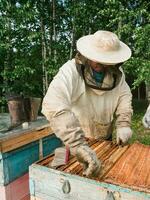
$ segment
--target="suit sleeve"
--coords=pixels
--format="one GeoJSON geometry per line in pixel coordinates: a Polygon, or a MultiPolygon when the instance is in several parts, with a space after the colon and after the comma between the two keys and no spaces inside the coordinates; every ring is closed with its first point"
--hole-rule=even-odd
{"type": "Polygon", "coordinates": [[[75,115],[71,110],[72,98],[73,94],[75,94],[78,96],[77,86],[78,82],[78,73],[76,70],[75,65],[72,71],[72,67],[71,67],[66,64],[66,66],[63,66],[59,71],[52,82],[51,83],[45,96],[43,100],[42,107],[42,112],[46,117],[49,121],[52,129],[56,135],[58,137],[66,144],[70,146],[70,148],[73,148],[82,144],[85,143],[85,139],[83,130],[82,130],[79,122],[75,115]]]}

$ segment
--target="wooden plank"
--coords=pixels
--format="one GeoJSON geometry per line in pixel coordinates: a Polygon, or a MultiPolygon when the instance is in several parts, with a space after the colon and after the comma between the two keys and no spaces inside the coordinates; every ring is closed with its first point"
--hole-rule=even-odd
{"type": "Polygon", "coordinates": [[[30,168],[29,176],[30,178],[30,192],[32,199],[33,200],[49,200],[47,199],[54,200],[88,200],[86,199],[95,200],[99,199],[104,200],[109,199],[107,194],[111,193],[115,196],[117,194],[121,196],[118,200],[134,200],[132,199],[141,200],[145,200],[150,198],[147,194],[136,191],[109,184],[102,182],[96,181],[88,178],[82,177],[76,175],[72,175],[68,173],[61,172],[57,170],[51,169],[44,166],[41,166],[37,164],[33,164],[30,168]],[[69,192],[64,193],[63,186],[64,186],[67,181],[67,186],[69,183],[69,192]]]}
{"type": "MultiPolygon", "coordinates": [[[[24,146],[18,149],[12,151],[6,152],[8,153],[3,153],[3,164],[2,169],[3,167],[3,173],[0,180],[0,185],[6,185],[23,175],[28,172],[28,169],[29,165],[30,165],[39,159],[39,146],[38,141],[31,143],[24,146]]],[[[1,162],[0,165],[1,167],[1,162]]]]}
{"type": "Polygon", "coordinates": [[[40,199],[34,196],[30,196],[30,200],[43,200],[41,199],[40,199]]]}
{"type": "Polygon", "coordinates": [[[4,185],[4,165],[1,153],[0,154],[0,185],[4,185]]]}
{"type": "Polygon", "coordinates": [[[2,141],[6,139],[7,140],[12,137],[20,135],[25,133],[28,132],[35,130],[43,129],[44,128],[49,127],[49,123],[46,119],[45,117],[38,117],[37,120],[33,121],[28,123],[28,128],[26,129],[23,128],[22,125],[19,126],[11,130],[10,131],[7,127],[7,129],[3,131],[3,130],[1,131],[0,129],[0,141],[2,141]]]}
{"type": "Polygon", "coordinates": [[[28,173],[23,176],[17,179],[11,183],[6,186],[0,186],[0,200],[29,200],[29,175],[28,173]]]}
{"type": "Polygon", "coordinates": [[[112,152],[112,156],[111,154],[107,159],[103,161],[104,165],[104,167],[103,167],[101,172],[99,176],[99,179],[105,178],[103,177],[105,176],[108,171],[109,173],[109,171],[119,159],[128,148],[128,146],[126,146],[122,148],[116,148],[115,151],[112,152]]]}
{"type": "MultiPolygon", "coordinates": [[[[103,141],[105,142],[100,142],[99,145],[94,145],[93,148],[96,153],[98,157],[102,162],[102,167],[103,165],[100,175],[96,178],[91,178],[98,181],[103,181],[101,180],[111,183],[116,184],[117,184],[118,178],[119,177],[120,178],[118,184],[119,185],[121,184],[132,189],[133,188],[137,189],[137,187],[139,191],[147,192],[150,193],[150,177],[149,173],[150,167],[150,147],[140,144],[134,144],[129,147],[130,146],[119,147],[107,141],[103,141]],[[125,164],[126,162],[127,159],[127,164],[125,164]],[[121,165],[119,164],[121,161],[121,165]],[[110,182],[110,178],[112,181],[110,182]],[[116,166],[116,168],[113,167],[116,166]],[[130,182],[130,184],[127,183],[130,182]],[[145,174],[146,171],[146,176],[145,174]]],[[[81,165],[73,158],[66,166],[62,167],[58,167],[57,170],[60,170],[65,172],[82,176],[83,169],[81,165]]]]}
{"type": "MultiPolygon", "coordinates": [[[[88,199],[93,200],[98,199],[106,194],[101,190],[99,190],[97,186],[95,188],[94,185],[88,184],[83,184],[82,180],[73,180],[69,180],[71,187],[71,192],[68,194],[63,193],[62,188],[64,181],[67,180],[67,177],[65,178],[66,177],[60,174],[50,173],[49,169],[48,171],[44,169],[44,171],[42,170],[36,170],[32,168],[33,169],[29,172],[33,172],[31,175],[32,179],[36,177],[35,182],[36,180],[35,185],[33,184],[35,190],[34,192],[36,197],[43,200],[47,199],[56,200],[61,200],[65,199],[72,200],[77,200],[88,199]],[[87,193],[87,191],[89,188],[89,191],[92,190],[92,193],[90,192],[87,193]],[[37,178],[37,174],[39,171],[40,173],[37,178]],[[41,184],[38,183],[40,183],[39,181],[41,180],[41,184]],[[87,194],[89,195],[87,199],[87,194]],[[81,186],[82,184],[82,188],[81,190],[81,186]]],[[[31,195],[35,195],[33,194],[31,193],[31,195]]]]}
{"type": "Polygon", "coordinates": [[[19,200],[30,200],[30,195],[28,195],[23,198],[19,200]]]}
{"type": "MultiPolygon", "coordinates": [[[[0,185],[6,185],[8,184],[17,178],[28,172],[29,165],[30,165],[38,160],[39,160],[39,140],[36,141],[31,143],[30,143],[14,150],[1,154],[0,155],[1,156],[0,161],[0,185]]],[[[46,156],[54,151],[56,148],[61,146],[62,144],[61,140],[57,138],[54,134],[52,134],[41,139],[42,152],[43,154],[42,155],[43,157],[46,156]]]]}
{"type": "Polygon", "coordinates": [[[0,186],[0,199],[2,200],[6,200],[6,196],[5,187],[4,186],[0,186]]]}
{"type": "Polygon", "coordinates": [[[138,143],[136,143],[130,146],[130,147],[118,161],[108,173],[104,179],[105,181],[106,182],[119,185],[126,187],[132,188],[137,190],[142,191],[149,193],[150,193],[150,180],[148,177],[150,176],[149,171],[150,173],[150,146],[148,146],[138,143]]]}
{"type": "MultiPolygon", "coordinates": [[[[72,200],[84,200],[88,199],[93,200],[102,199],[100,200],[108,199],[108,193],[112,192],[113,196],[118,192],[120,197],[116,199],[131,200],[135,199],[138,200],[143,200],[150,199],[150,194],[147,189],[145,191],[141,188],[137,190],[137,188],[129,187],[122,187],[118,184],[116,185],[109,182],[105,181],[105,177],[112,171],[112,176],[116,177],[120,175],[118,172],[115,176],[115,171],[112,170],[115,165],[117,166],[115,170],[120,172],[120,165],[116,165],[123,159],[127,158],[128,152],[131,148],[130,146],[118,147],[118,146],[107,141],[102,142],[96,142],[90,146],[96,153],[98,157],[102,162],[103,168],[99,177],[93,178],[82,177],[83,170],[80,164],[76,160],[75,158],[72,158],[66,166],[61,166],[56,169],[52,169],[47,167],[47,163],[52,160],[53,156],[48,157],[44,159],[37,163],[30,166],[30,186],[31,196],[35,196],[35,200],[39,198],[41,200],[45,200],[50,199],[54,200],[59,199],[63,200],[67,199],[72,200]],[[67,194],[63,192],[63,184],[65,181],[69,182],[70,190],[67,194]]],[[[128,160],[129,160],[128,164],[132,163],[134,159],[140,155],[140,159],[142,164],[140,166],[139,173],[135,170],[138,169],[138,163],[136,169],[132,170],[132,174],[135,171],[140,178],[139,181],[141,181],[143,175],[147,171],[147,175],[144,176],[144,180],[149,180],[150,178],[149,171],[150,167],[149,160],[147,158],[149,150],[142,145],[142,148],[144,148],[143,153],[135,144],[135,148],[133,144],[134,149],[138,152],[136,156],[134,151],[128,160]],[[145,167],[144,162],[147,166],[145,167]],[[142,167],[144,170],[141,171],[142,167]]],[[[124,173],[120,173],[125,180],[133,177],[124,173]]],[[[122,168],[125,167],[123,163],[122,168]]],[[[133,181],[137,181],[138,183],[137,179],[133,181]]]]}
{"type": "Polygon", "coordinates": [[[15,135],[12,137],[5,138],[2,140],[1,138],[0,145],[0,151],[3,153],[13,150],[27,144],[31,142],[33,142],[37,140],[47,136],[53,134],[53,132],[50,127],[45,127],[47,128],[44,128],[40,130],[35,130],[26,132],[23,134],[19,134],[15,135]]]}

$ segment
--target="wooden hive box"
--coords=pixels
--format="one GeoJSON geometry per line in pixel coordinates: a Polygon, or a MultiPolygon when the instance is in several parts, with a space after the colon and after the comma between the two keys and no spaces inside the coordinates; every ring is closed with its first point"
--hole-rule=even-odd
{"type": "Polygon", "coordinates": [[[103,166],[101,172],[98,177],[94,178],[87,178],[82,175],[83,170],[81,166],[75,158],[71,158],[68,164],[64,166],[61,166],[55,169],[50,168],[48,164],[53,160],[53,155],[50,155],[43,159],[31,165],[29,170],[30,190],[31,200],[66,200],[64,199],[73,200],[99,200],[141,200],[150,199],[150,147],[137,143],[133,144],[130,146],[119,147],[112,143],[108,141],[96,141],[92,140],[94,141],[89,141],[89,144],[96,153],[99,159],[101,159],[103,166]]]}
{"type": "Polygon", "coordinates": [[[31,164],[39,160],[41,157],[46,156],[54,151],[55,148],[61,146],[61,142],[54,134],[50,134],[52,135],[47,136],[35,141],[17,148],[17,149],[12,150],[7,152],[1,153],[0,151],[0,185],[4,185],[4,186],[10,183],[23,175],[28,172],[28,169],[31,164]],[[42,149],[40,153],[40,148],[42,149]]]}
{"type": "Polygon", "coordinates": [[[0,133],[0,200],[26,200],[26,198],[29,198],[29,189],[28,184],[29,180],[28,175],[29,166],[43,157],[46,156],[54,151],[54,149],[62,145],[62,142],[55,136],[50,128],[48,123],[44,120],[42,123],[37,121],[26,130],[19,129],[14,131],[10,131],[4,134],[0,133]],[[19,187],[19,193],[14,195],[14,192],[18,190],[19,187]]]}

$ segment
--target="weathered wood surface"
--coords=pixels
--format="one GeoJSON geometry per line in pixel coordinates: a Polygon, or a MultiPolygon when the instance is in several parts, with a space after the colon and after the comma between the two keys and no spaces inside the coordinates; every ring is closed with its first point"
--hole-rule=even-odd
{"type": "Polygon", "coordinates": [[[53,134],[48,136],[47,136],[39,140],[37,140],[26,145],[20,147],[11,151],[3,153],[0,153],[0,185],[6,185],[8,184],[17,178],[28,172],[28,169],[31,164],[37,161],[42,157],[46,156],[54,151],[55,149],[56,148],[62,145],[62,142],[53,134]]]}
{"type": "Polygon", "coordinates": [[[32,196],[32,200],[85,200],[89,199],[90,200],[98,200],[96,199],[104,200],[108,199],[108,200],[112,199],[114,200],[114,197],[117,196],[116,200],[145,200],[150,198],[146,194],[135,191],[118,186],[102,182],[71,174],[63,172],[35,164],[33,164],[30,168],[30,195],[32,196]],[[69,182],[69,189],[65,186],[67,182],[68,184],[69,182]],[[112,198],[108,198],[110,193],[112,198]]]}
{"type": "Polygon", "coordinates": [[[132,188],[150,193],[150,147],[137,143],[135,143],[128,149],[120,159],[107,174],[105,178],[105,182],[107,182],[132,188]]]}
{"type": "Polygon", "coordinates": [[[0,133],[0,152],[7,152],[22,146],[31,142],[33,142],[39,139],[49,135],[53,133],[49,125],[49,122],[43,117],[38,117],[38,118],[36,121],[32,122],[29,123],[29,125],[28,129],[23,129],[22,126],[20,126],[10,131],[6,131],[5,133],[1,132],[0,133]]]}
{"type": "MultiPolygon", "coordinates": [[[[102,200],[107,199],[108,195],[107,191],[114,196],[118,192],[121,197],[118,197],[117,200],[139,200],[150,199],[150,191],[147,184],[142,187],[139,185],[138,189],[128,184],[124,187],[121,183],[117,184],[117,181],[113,182],[113,178],[111,184],[107,183],[109,178],[109,173],[111,173],[111,178],[117,176],[117,170],[120,171],[120,167],[118,164],[121,160],[126,158],[126,152],[132,152],[132,144],[131,146],[119,147],[112,143],[107,141],[90,141],[89,143],[91,147],[96,153],[98,157],[102,162],[103,166],[101,172],[98,177],[94,178],[86,178],[82,176],[83,169],[81,165],[77,161],[74,157],[70,159],[67,165],[58,167],[56,169],[52,169],[48,167],[53,158],[53,155],[49,156],[42,160],[30,166],[30,187],[32,199],[35,195],[35,200],[39,199],[40,200],[57,199],[84,200],[88,199],[93,200],[101,199],[102,200]],[[69,181],[69,183],[71,190],[67,194],[63,192],[63,189],[65,181],[69,181]],[[111,172],[114,168],[115,166],[116,173],[111,172]]],[[[140,150],[142,166],[144,161],[143,157],[150,157],[149,153],[144,151],[144,156],[142,156],[142,151],[140,150]]],[[[147,177],[149,174],[148,170],[150,165],[147,165],[148,168],[144,168],[146,173],[145,177],[147,177]]],[[[132,155],[129,160],[133,162],[134,158],[136,159],[133,154],[132,155]]],[[[135,171],[141,169],[140,163],[136,168],[135,171]]],[[[128,175],[123,172],[122,177],[126,176],[126,177],[130,179],[128,175]]],[[[133,144],[133,149],[135,149],[135,146],[138,152],[138,146],[136,143],[134,147],[133,144]]],[[[128,157],[128,165],[130,165],[128,157]]],[[[147,164],[150,162],[146,160],[147,164]]],[[[141,177],[139,175],[139,180],[141,177]]]]}
{"type": "MultiPolygon", "coordinates": [[[[100,173],[98,178],[95,179],[98,180],[103,179],[104,175],[110,170],[117,161],[129,147],[129,146],[120,147],[113,143],[108,141],[100,141],[92,140],[94,141],[90,141],[89,143],[91,147],[96,153],[98,157],[102,162],[102,168],[101,173],[100,173]]],[[[75,157],[71,158],[73,159],[70,159],[67,165],[58,167],[55,169],[69,173],[78,175],[82,176],[83,169],[79,162],[77,161],[75,157]]],[[[52,161],[53,157],[53,155],[52,155],[43,160],[38,162],[39,165],[43,165],[48,167],[49,163],[52,161]]]]}
{"type": "Polygon", "coordinates": [[[13,135],[11,134],[17,135],[17,133],[20,133],[25,132],[29,130],[34,130],[32,129],[38,130],[38,128],[47,127],[49,126],[49,122],[47,121],[45,117],[41,116],[39,116],[38,115],[37,120],[30,122],[29,123],[29,127],[28,129],[24,129],[23,130],[22,125],[18,126],[12,130],[8,130],[8,128],[9,128],[11,124],[10,123],[10,115],[7,113],[0,113],[0,139],[7,138],[7,137],[11,137],[13,135]]]}
{"type": "Polygon", "coordinates": [[[8,185],[6,186],[0,186],[0,200],[28,200],[30,199],[29,194],[29,177],[28,173],[23,176],[17,179],[8,185]]]}
{"type": "Polygon", "coordinates": [[[30,200],[30,195],[28,195],[22,199],[20,200],[30,200]]]}
{"type": "Polygon", "coordinates": [[[30,196],[30,200],[41,200],[43,199],[39,199],[39,198],[34,196],[30,196]]]}

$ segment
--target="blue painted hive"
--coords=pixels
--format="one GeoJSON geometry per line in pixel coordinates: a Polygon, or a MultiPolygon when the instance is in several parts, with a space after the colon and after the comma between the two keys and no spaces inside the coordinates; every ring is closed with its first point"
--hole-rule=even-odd
{"type": "Polygon", "coordinates": [[[40,117],[37,121],[30,124],[29,128],[24,130],[20,127],[18,127],[18,129],[4,133],[0,133],[0,186],[4,186],[10,183],[23,175],[28,172],[28,169],[30,165],[44,156],[46,156],[54,151],[54,149],[62,145],[62,143],[53,133],[49,126],[49,124],[45,119],[45,118],[40,117]]]}

